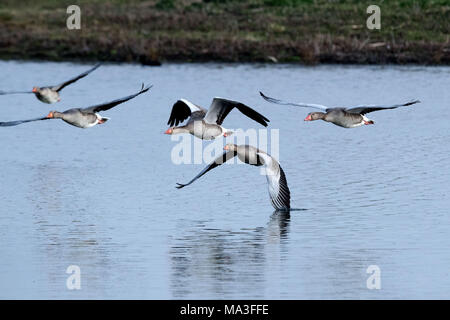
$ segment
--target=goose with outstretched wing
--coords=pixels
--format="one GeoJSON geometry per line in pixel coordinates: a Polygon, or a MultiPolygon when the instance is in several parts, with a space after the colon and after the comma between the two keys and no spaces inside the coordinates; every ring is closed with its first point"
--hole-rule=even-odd
{"type": "Polygon", "coordinates": [[[252,146],[246,145],[227,144],[224,148],[226,152],[217,158],[190,181],[185,184],[178,183],[177,189],[178,187],[180,189],[191,184],[209,171],[217,167],[236,156],[243,162],[255,166],[264,166],[268,184],[269,194],[273,207],[277,210],[290,210],[290,190],[289,190],[285,174],[278,161],[268,154],[252,146]]]}
{"type": "Polygon", "coordinates": [[[232,134],[233,132],[223,127],[222,124],[227,115],[235,108],[248,117],[261,124],[266,127],[270,120],[265,117],[251,108],[239,102],[216,97],[213,100],[209,110],[200,107],[185,99],[178,100],[173,106],[168,122],[171,127],[164,132],[170,135],[184,133],[189,133],[203,140],[212,140],[219,136],[227,136],[232,134]],[[176,126],[189,118],[187,125],[176,126]]]}
{"type": "Polygon", "coordinates": [[[31,93],[35,94],[36,98],[42,102],[50,104],[57,102],[61,100],[59,92],[65,87],[73,83],[86,76],[90,73],[97,69],[102,63],[95,64],[95,66],[79,75],[58,85],[41,87],[36,86],[30,91],[0,91],[0,95],[13,94],[31,93]]]}
{"type": "Polygon", "coordinates": [[[343,108],[330,108],[319,104],[297,103],[287,102],[269,97],[260,92],[260,94],[266,101],[277,104],[284,105],[288,105],[300,107],[311,108],[322,110],[322,112],[312,112],[308,114],[304,121],[310,121],[321,120],[332,123],[338,126],[346,128],[352,128],[367,125],[374,124],[374,120],[368,119],[365,115],[368,113],[381,110],[395,109],[399,107],[408,106],[421,102],[419,100],[415,100],[401,104],[389,105],[385,106],[379,105],[361,105],[353,107],[343,108]]]}
{"type": "Polygon", "coordinates": [[[7,127],[16,126],[25,123],[36,121],[55,119],[61,119],[71,125],[81,128],[89,128],[99,124],[105,123],[109,118],[102,117],[99,112],[108,110],[135,97],[148,91],[152,87],[150,86],[144,87],[143,84],[140,91],[132,95],[105,103],[85,108],[74,108],[64,111],[65,112],[52,111],[45,117],[24,120],[5,122],[0,122],[0,127],[7,127]]]}

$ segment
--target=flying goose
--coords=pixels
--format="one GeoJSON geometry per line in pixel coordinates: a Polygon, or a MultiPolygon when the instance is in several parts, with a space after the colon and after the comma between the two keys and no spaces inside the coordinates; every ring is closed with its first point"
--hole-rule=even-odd
{"type": "Polygon", "coordinates": [[[258,149],[252,146],[246,145],[227,144],[224,148],[225,152],[205,168],[187,184],[178,184],[177,188],[179,189],[189,185],[209,171],[217,167],[236,156],[243,162],[251,165],[260,166],[264,165],[268,184],[269,193],[273,207],[277,210],[290,210],[290,190],[289,190],[285,174],[277,160],[265,152],[258,149]]]}
{"type": "Polygon", "coordinates": [[[108,110],[137,96],[148,91],[153,86],[148,86],[144,88],[143,84],[141,89],[138,93],[106,103],[85,108],[74,108],[64,111],[65,112],[52,111],[45,117],[23,120],[7,122],[0,122],[0,127],[16,126],[24,123],[43,120],[56,119],[61,119],[71,125],[81,128],[89,128],[98,124],[102,124],[110,119],[99,115],[98,112],[108,110]]]}
{"type": "Polygon", "coordinates": [[[393,109],[404,106],[409,106],[420,102],[419,100],[415,100],[402,104],[384,106],[374,105],[362,105],[346,108],[329,108],[325,106],[316,104],[296,103],[287,102],[269,97],[260,92],[260,94],[266,101],[277,104],[284,105],[288,105],[320,109],[326,112],[310,112],[304,120],[305,121],[323,120],[345,128],[352,128],[367,125],[374,124],[374,121],[367,118],[365,114],[376,111],[381,110],[393,109]]]}
{"type": "Polygon", "coordinates": [[[200,107],[185,99],[178,100],[173,106],[168,122],[171,127],[164,132],[169,135],[183,133],[189,133],[201,139],[207,140],[211,140],[221,135],[229,137],[233,132],[223,127],[222,124],[226,116],[230,113],[233,108],[237,108],[240,112],[264,126],[268,125],[269,120],[251,108],[239,102],[216,97],[213,100],[209,110],[200,107]],[[177,127],[176,126],[188,118],[189,119],[186,125],[177,127]]]}
{"type": "Polygon", "coordinates": [[[11,91],[7,92],[3,91],[0,91],[0,95],[11,94],[34,93],[37,99],[38,99],[42,102],[50,104],[61,101],[60,97],[59,92],[65,87],[88,75],[90,73],[98,68],[102,64],[98,62],[94,67],[75,77],[58,85],[54,86],[38,87],[37,86],[33,87],[32,91],[11,91]]]}

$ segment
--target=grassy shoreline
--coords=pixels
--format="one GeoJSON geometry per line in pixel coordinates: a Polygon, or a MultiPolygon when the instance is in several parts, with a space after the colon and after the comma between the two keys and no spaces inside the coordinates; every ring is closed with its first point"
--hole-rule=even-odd
{"type": "Polygon", "coordinates": [[[150,65],[165,61],[182,62],[203,62],[207,61],[228,62],[290,62],[308,64],[331,63],[382,64],[450,64],[450,0],[341,1],[331,0],[258,0],[237,1],[197,0],[130,0],[61,0],[21,1],[3,0],[0,4],[0,59],[89,60],[136,62],[150,65]],[[67,30],[66,25],[66,8],[72,4],[80,5],[82,26],[81,30],[67,30]],[[381,7],[381,30],[367,30],[366,25],[366,7],[372,3],[381,7]]]}

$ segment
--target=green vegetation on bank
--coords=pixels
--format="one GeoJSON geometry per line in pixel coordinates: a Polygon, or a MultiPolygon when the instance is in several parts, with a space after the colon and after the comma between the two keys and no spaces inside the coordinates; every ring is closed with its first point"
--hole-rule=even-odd
{"type": "Polygon", "coordinates": [[[95,59],[119,61],[139,61],[147,64],[156,61],[282,61],[308,63],[403,63],[446,64],[450,63],[450,0],[391,0],[387,1],[325,0],[202,0],[89,0],[20,0],[1,0],[0,5],[0,58],[79,59],[95,59]],[[79,5],[82,12],[82,30],[68,30],[66,26],[66,8],[73,4],[79,5]],[[367,7],[373,4],[381,7],[381,30],[370,30],[366,29],[367,7]]]}

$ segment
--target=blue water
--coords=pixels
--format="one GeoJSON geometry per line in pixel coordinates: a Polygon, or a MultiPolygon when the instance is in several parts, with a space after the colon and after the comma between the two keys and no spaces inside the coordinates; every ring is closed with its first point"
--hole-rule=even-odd
{"type": "MultiPolygon", "coordinates": [[[[0,158],[0,298],[75,299],[90,298],[187,299],[257,298],[272,299],[381,299],[450,298],[450,199],[450,128],[447,118],[450,99],[448,67],[392,66],[332,66],[304,67],[289,65],[166,64],[159,68],[130,65],[105,64],[93,73],[62,90],[62,101],[53,105],[42,104],[32,95],[0,96],[0,122],[45,116],[49,111],[98,104],[136,92],[142,82],[155,85],[148,93],[102,114],[111,118],[106,124],[83,130],[70,126],[59,120],[36,122],[0,129],[1,146],[0,158]],[[279,149],[277,156],[287,176],[294,209],[289,216],[274,212],[269,200],[266,181],[257,168],[246,165],[225,165],[213,170],[190,186],[177,191],[176,182],[189,182],[206,164],[174,164],[171,154],[178,142],[163,134],[173,103],[181,97],[208,108],[214,95],[242,101],[271,119],[269,130],[279,134],[279,141],[269,139],[267,152],[279,149]],[[257,94],[260,90],[269,95],[288,100],[339,106],[400,103],[416,98],[423,102],[412,107],[368,114],[376,125],[345,129],[320,121],[307,123],[302,120],[310,110],[267,103],[257,94]],[[78,265],[81,271],[81,290],[69,290],[66,285],[69,265],[78,265]],[[370,264],[380,268],[381,288],[369,290],[366,285],[370,264]]],[[[0,62],[0,90],[28,90],[34,85],[56,84],[89,68],[91,64],[24,62],[0,62]]],[[[226,128],[261,129],[260,125],[233,110],[223,123],[226,128]]],[[[210,142],[199,143],[206,147],[210,142]]]]}

